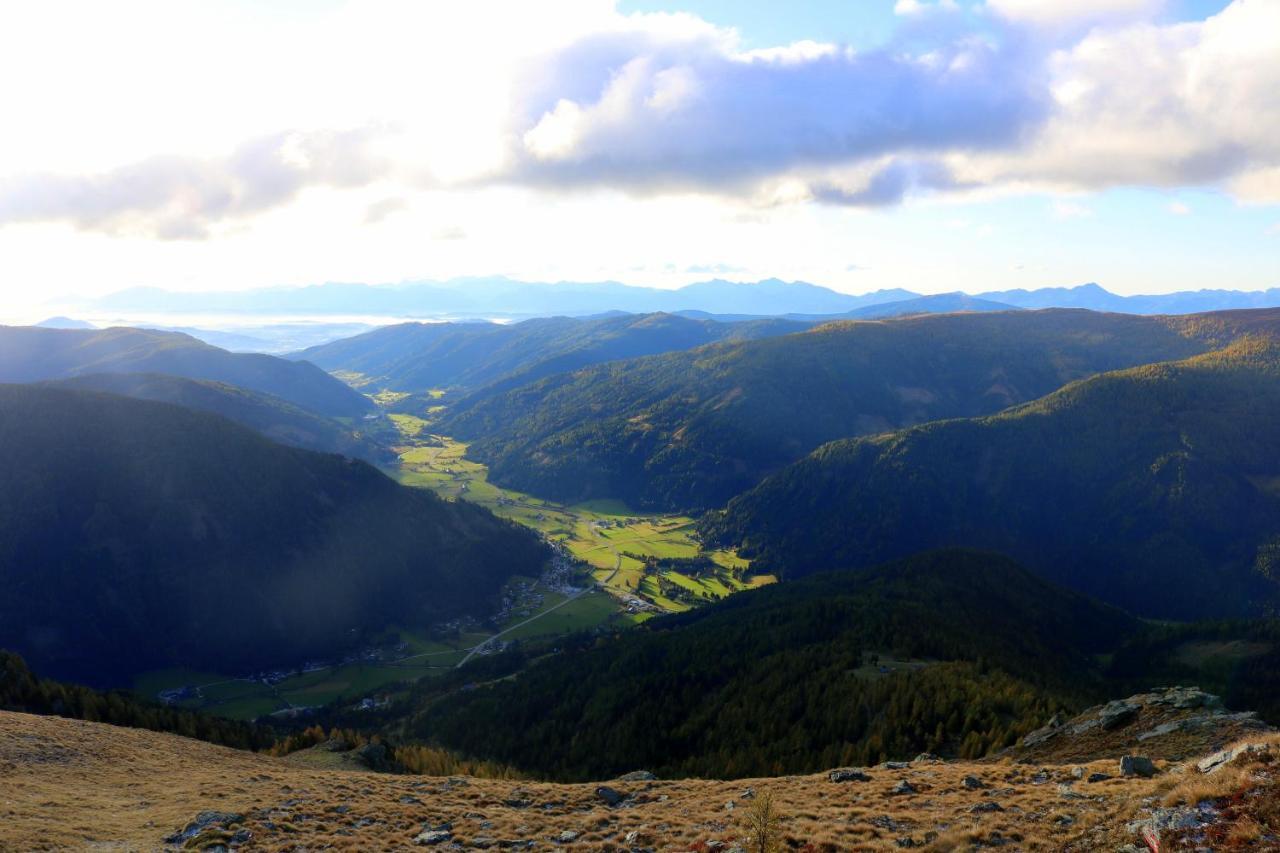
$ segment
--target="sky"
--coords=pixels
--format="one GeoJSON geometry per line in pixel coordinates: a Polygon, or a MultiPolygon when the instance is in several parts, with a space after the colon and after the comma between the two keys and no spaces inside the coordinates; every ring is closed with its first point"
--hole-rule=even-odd
{"type": "Polygon", "coordinates": [[[339,281],[382,283],[496,274],[528,280],[618,281],[672,287],[707,278],[805,280],[856,293],[897,286],[928,293],[1099,283],[1120,294],[1280,285],[1280,0],[618,0],[340,2],[336,0],[120,0],[112,3],[50,1],[0,4],[0,316],[138,286],[220,290],[339,281]]]}

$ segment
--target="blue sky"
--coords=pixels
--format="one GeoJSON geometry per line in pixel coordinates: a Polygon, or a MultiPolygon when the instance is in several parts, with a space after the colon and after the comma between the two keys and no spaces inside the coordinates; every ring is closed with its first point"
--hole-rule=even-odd
{"type": "Polygon", "coordinates": [[[0,136],[0,295],[9,313],[44,313],[47,306],[128,287],[235,289],[332,281],[393,282],[497,274],[529,280],[612,280],[671,287],[706,277],[800,279],[854,292],[899,286],[929,292],[1068,285],[1094,281],[1120,293],[1280,285],[1280,0],[704,0],[438,0],[348,0],[206,3],[195,0],[52,1],[0,6],[0,77],[25,81],[6,93],[6,133],[0,136]]]}

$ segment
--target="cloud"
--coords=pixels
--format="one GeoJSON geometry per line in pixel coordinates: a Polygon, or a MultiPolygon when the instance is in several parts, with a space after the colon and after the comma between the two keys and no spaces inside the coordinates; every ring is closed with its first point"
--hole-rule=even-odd
{"type": "Polygon", "coordinates": [[[364,223],[370,225],[379,223],[394,214],[407,209],[409,203],[402,197],[388,197],[375,202],[367,207],[364,218],[364,223]]]}
{"type": "Polygon", "coordinates": [[[1045,124],[1013,156],[958,156],[950,162],[958,177],[981,183],[1093,190],[1119,186],[1221,186],[1242,200],[1260,203],[1280,202],[1280,102],[1274,95],[1280,88],[1280,0],[1237,0],[1221,13],[1201,23],[1162,25],[1147,23],[1097,29],[1071,46],[1055,51],[1050,61],[1055,106],[1045,124]]]}
{"type": "MultiPolygon", "coordinates": [[[[985,5],[947,0],[900,0],[901,31],[888,45],[868,52],[814,41],[745,50],[735,32],[686,14],[621,14],[609,0],[574,0],[574,13],[554,22],[532,4],[356,4],[308,18],[307,39],[264,38],[243,66],[212,73],[207,53],[188,61],[201,84],[184,100],[178,81],[160,81],[179,118],[161,121],[143,97],[122,106],[143,141],[199,138],[205,148],[159,147],[168,154],[43,162],[38,155],[43,101],[24,91],[25,121],[13,121],[21,148],[0,137],[0,206],[0,223],[63,222],[87,230],[190,240],[292,203],[309,189],[377,187],[388,198],[369,206],[370,193],[357,196],[367,222],[380,221],[421,188],[517,187],[568,193],[603,189],[635,196],[697,194],[742,200],[744,210],[806,202],[863,207],[895,205],[917,196],[981,190],[1074,194],[1119,186],[1215,187],[1249,203],[1280,203],[1280,0],[1238,0],[1206,22],[1161,24],[1159,0],[986,0],[985,5]],[[213,116],[254,123],[253,129],[205,143],[214,122],[183,135],[215,92],[236,104],[213,116]],[[348,43],[357,54],[339,69],[297,46],[318,45],[334,56],[348,43]],[[314,78],[287,84],[271,71],[284,66],[314,68],[314,78]],[[512,32],[490,32],[503,12],[512,32]]],[[[46,135],[64,156],[72,140],[119,124],[116,107],[94,114],[94,92],[138,91],[155,64],[138,59],[120,80],[59,79],[58,97],[81,97],[46,135]]],[[[0,53],[0,71],[20,66],[0,53]]]]}
{"type": "Polygon", "coordinates": [[[831,183],[815,183],[810,188],[813,198],[824,203],[856,207],[882,207],[900,204],[909,195],[921,192],[940,190],[951,190],[959,188],[948,168],[939,163],[926,161],[922,162],[895,160],[873,172],[863,186],[852,188],[831,183]]]}
{"type": "Polygon", "coordinates": [[[267,211],[291,201],[308,186],[357,187],[374,181],[387,167],[368,152],[369,131],[307,133],[283,133],[248,141],[224,158],[202,159],[175,157],[155,157],[94,175],[33,174],[0,180],[0,225],[24,222],[65,221],[80,229],[145,235],[165,239],[203,239],[213,225],[267,211]]]}
{"type": "MultiPolygon", "coordinates": [[[[763,182],[800,171],[869,163],[890,154],[910,152],[914,160],[927,153],[960,149],[999,150],[1013,146],[1044,119],[1051,101],[1039,60],[1022,52],[1016,44],[966,38],[920,53],[889,49],[867,52],[803,43],[765,52],[737,53],[721,32],[696,30],[675,37],[639,30],[588,38],[553,56],[519,96],[513,137],[517,142],[503,179],[557,187],[601,185],[645,193],[698,190],[749,194],[763,182]]],[[[902,182],[891,172],[866,197],[872,204],[902,182]]]]}
{"type": "Polygon", "coordinates": [[[1188,216],[1193,212],[1192,208],[1188,205],[1182,202],[1174,201],[1168,205],[1169,212],[1178,216],[1188,216]]]}

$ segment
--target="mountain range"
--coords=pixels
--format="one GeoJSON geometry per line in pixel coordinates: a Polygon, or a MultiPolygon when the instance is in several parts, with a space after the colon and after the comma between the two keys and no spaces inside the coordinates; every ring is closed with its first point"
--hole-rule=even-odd
{"type": "Polygon", "coordinates": [[[738,544],[762,569],[798,576],[808,572],[870,565],[945,544],[989,548],[1008,554],[1050,579],[1147,617],[1181,620],[1280,613],[1280,345],[1275,338],[1246,337],[1225,349],[1186,360],[1106,373],[1070,385],[1042,399],[986,418],[945,420],[865,438],[834,441],[729,502],[727,509],[704,518],[702,529],[708,541],[738,544]]]}
{"type": "Polygon", "coordinates": [[[470,442],[469,455],[489,465],[491,479],[504,486],[571,503],[594,498],[620,498],[635,507],[666,510],[712,509],[827,441],[895,429],[936,419],[984,415],[1043,396],[1069,382],[1103,371],[1190,356],[1212,350],[1242,331],[1219,323],[1064,310],[919,316],[885,321],[830,323],[799,334],[716,344],[701,348],[600,364],[548,377],[501,393],[480,393],[453,403],[440,420],[439,431],[470,442]]]}
{"type": "Polygon", "coordinates": [[[358,387],[420,393],[435,389],[471,391],[488,386],[512,388],[548,376],[604,362],[697,347],[713,342],[762,338],[802,331],[812,324],[780,319],[764,319],[730,322],[663,314],[640,315],[616,313],[601,317],[580,319],[563,317],[528,320],[511,324],[482,322],[460,323],[410,323],[393,325],[302,351],[295,356],[336,372],[358,387]]]}
{"type": "MultiPolygon", "coordinates": [[[[196,314],[297,316],[351,315],[410,318],[481,317],[583,316],[615,311],[640,313],[693,311],[738,316],[839,315],[869,307],[918,299],[922,294],[895,288],[855,296],[810,283],[768,279],[748,284],[715,279],[672,289],[628,285],[617,282],[524,282],[501,277],[489,277],[379,285],[332,283],[293,288],[274,288],[229,292],[180,292],[154,288],[133,288],[90,301],[84,308],[99,312],[191,315],[196,314]]],[[[1019,308],[1063,307],[1142,314],[1173,314],[1280,306],[1280,287],[1261,291],[1203,290],[1165,294],[1120,296],[1092,283],[1071,287],[1005,290],[972,294],[973,300],[1019,308]]]]}

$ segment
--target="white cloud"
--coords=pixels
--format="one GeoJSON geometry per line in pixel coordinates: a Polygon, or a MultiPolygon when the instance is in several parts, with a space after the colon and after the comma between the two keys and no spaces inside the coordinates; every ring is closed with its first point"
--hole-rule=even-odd
{"type": "MultiPolygon", "coordinates": [[[[964,14],[905,23],[911,38],[868,52],[812,41],[745,51],[736,33],[686,14],[622,15],[610,0],[559,0],[553,16],[539,4],[511,1],[425,4],[400,0],[280,10],[248,4],[222,6],[139,0],[126,5],[51,1],[0,7],[0,78],[30,82],[6,89],[6,132],[0,136],[0,224],[54,222],[114,234],[193,238],[220,233],[333,188],[350,192],[368,222],[403,218],[388,202],[444,187],[478,192],[485,186],[524,186],[553,194],[619,192],[631,197],[711,194],[761,206],[809,202],[866,207],[898,203],[915,195],[994,190],[1074,193],[1115,186],[1214,186],[1252,203],[1280,202],[1280,0],[1239,0],[1206,23],[1157,24],[1155,0],[987,0],[988,19],[975,31],[964,14]],[[73,62],[52,62],[47,46],[56,43],[73,62]]],[[[954,0],[900,0],[895,10],[906,16],[958,8],[954,0]]]]}
{"type": "Polygon", "coordinates": [[[1190,216],[1193,211],[1191,207],[1185,203],[1177,201],[1174,201],[1168,205],[1169,212],[1178,216],[1190,216]]]}
{"type": "Polygon", "coordinates": [[[1243,200],[1263,203],[1280,201],[1280,101],[1274,95],[1280,88],[1280,0],[1239,0],[1206,22],[1168,25],[1145,23],[1095,30],[1074,45],[1056,51],[1050,59],[1055,106],[1045,124],[1014,151],[999,155],[958,155],[950,164],[959,179],[982,183],[1092,190],[1116,186],[1222,186],[1243,200]]]}

